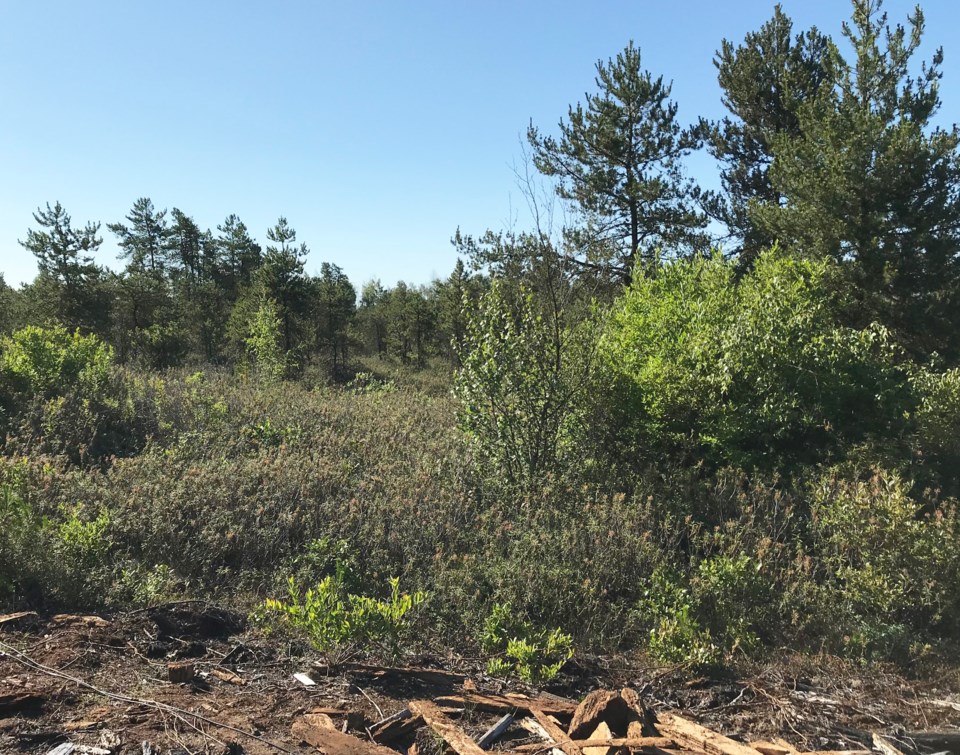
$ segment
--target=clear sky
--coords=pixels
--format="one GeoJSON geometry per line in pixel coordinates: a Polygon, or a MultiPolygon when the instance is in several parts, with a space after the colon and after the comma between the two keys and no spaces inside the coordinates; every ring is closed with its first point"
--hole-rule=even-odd
{"type": "MultiPolygon", "coordinates": [[[[356,285],[375,276],[390,286],[399,279],[422,283],[451,272],[456,256],[448,241],[458,226],[470,233],[526,223],[513,171],[521,156],[520,138],[530,120],[550,133],[570,105],[592,90],[595,61],[616,55],[632,37],[641,50],[644,67],[672,81],[682,120],[723,115],[712,57],[724,37],[738,42],[772,15],[772,0],[599,0],[589,2],[514,0],[246,1],[198,0],[184,2],[0,0],[0,270],[11,284],[34,278],[34,258],[19,246],[38,206],[60,200],[78,226],[91,219],[104,222],[100,262],[116,267],[116,244],[105,223],[122,220],[137,197],[150,196],[158,208],[179,207],[206,229],[236,212],[260,242],[279,215],[285,215],[311,251],[306,268],[313,273],[323,260],[341,265],[356,285]]],[[[925,60],[938,45],[945,48],[942,122],[953,123],[960,103],[960,1],[926,0],[925,60]]],[[[836,37],[851,8],[846,0],[782,0],[798,31],[814,25],[836,37]]],[[[716,184],[716,168],[707,157],[690,160],[690,173],[708,187],[716,184]]],[[[903,22],[915,3],[886,0],[890,21],[903,22]]]]}

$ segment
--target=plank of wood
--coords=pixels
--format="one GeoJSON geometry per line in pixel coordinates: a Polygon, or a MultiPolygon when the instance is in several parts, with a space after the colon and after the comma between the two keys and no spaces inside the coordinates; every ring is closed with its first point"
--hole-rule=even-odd
{"type": "Polygon", "coordinates": [[[533,708],[530,712],[539,724],[547,734],[548,741],[556,742],[561,749],[568,755],[583,755],[581,748],[573,743],[567,734],[554,719],[539,708],[533,708]]]}
{"type": "Polygon", "coordinates": [[[471,737],[456,726],[433,702],[420,700],[422,701],[413,701],[407,704],[412,714],[420,716],[458,755],[484,755],[484,752],[471,737]]]}
{"type": "Polygon", "coordinates": [[[562,750],[552,746],[554,741],[554,737],[549,732],[536,718],[525,718],[518,721],[518,725],[534,735],[539,737],[544,740],[544,744],[534,743],[541,748],[540,751],[548,754],[546,755],[570,755],[562,750]]]}
{"type": "Polygon", "coordinates": [[[751,747],[764,755],[795,755],[796,749],[787,745],[762,740],[758,741],[753,741],[749,743],[751,747]]]}
{"type": "Polygon", "coordinates": [[[226,669],[212,668],[210,672],[213,676],[222,681],[233,685],[242,686],[246,684],[246,680],[237,674],[226,669]]]}
{"type": "Polygon", "coordinates": [[[486,751],[497,739],[503,735],[513,722],[514,718],[513,714],[508,713],[503,716],[477,740],[477,745],[486,751]]]}
{"type": "Polygon", "coordinates": [[[590,747],[605,747],[624,748],[632,750],[647,750],[652,751],[658,749],[676,748],[676,743],[671,738],[659,736],[647,736],[643,737],[614,737],[607,739],[589,739],[567,740],[557,743],[550,742],[522,744],[512,747],[510,751],[527,753],[532,752],[541,752],[549,748],[556,748],[571,745],[581,748],[590,747]]]}
{"type": "Polygon", "coordinates": [[[294,739],[309,744],[325,755],[397,755],[394,751],[380,745],[362,740],[352,735],[343,733],[333,728],[328,728],[328,722],[332,723],[328,717],[322,714],[306,714],[293,723],[291,730],[294,739]]]}
{"type": "Polygon", "coordinates": [[[0,626],[7,624],[11,624],[25,618],[35,618],[39,615],[33,611],[21,611],[19,612],[0,615],[0,626]]]}
{"type": "Polygon", "coordinates": [[[709,753],[711,755],[759,755],[759,751],[751,747],[674,714],[660,713],[658,719],[657,729],[663,734],[675,740],[680,744],[691,749],[709,753]]]}
{"type": "Polygon", "coordinates": [[[434,702],[440,705],[467,707],[483,712],[495,713],[522,712],[532,712],[533,706],[549,715],[570,716],[576,709],[576,703],[551,696],[530,697],[519,695],[498,695],[470,692],[465,692],[461,694],[441,696],[434,698],[434,702]]]}

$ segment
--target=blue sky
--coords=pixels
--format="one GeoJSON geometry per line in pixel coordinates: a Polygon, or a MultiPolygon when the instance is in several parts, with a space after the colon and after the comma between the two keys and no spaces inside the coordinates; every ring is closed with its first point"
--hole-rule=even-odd
{"type": "MultiPolygon", "coordinates": [[[[375,276],[390,286],[400,278],[419,284],[450,273],[456,257],[448,241],[458,226],[466,233],[526,224],[524,201],[512,171],[522,158],[520,140],[530,119],[548,133],[593,84],[595,61],[616,55],[632,37],[641,50],[644,67],[674,83],[673,95],[684,121],[723,115],[712,58],[723,37],[739,41],[771,16],[774,3],[767,0],[601,0],[597,2],[533,1],[326,2],[299,0],[266,2],[51,2],[0,2],[0,270],[11,284],[33,279],[34,258],[19,246],[38,206],[60,200],[78,225],[90,219],[104,222],[100,262],[116,267],[116,244],[105,223],[122,220],[137,197],[150,196],[157,207],[179,207],[206,229],[235,211],[260,241],[279,215],[285,215],[310,249],[309,272],[326,260],[342,266],[356,285],[375,276]]],[[[953,123],[960,100],[960,4],[953,0],[927,0],[924,60],[940,45],[945,49],[942,122],[953,123]]],[[[847,0],[782,0],[797,30],[813,25],[836,36],[850,9],[847,0]]],[[[708,187],[716,184],[716,168],[707,157],[689,161],[691,174],[708,187]]],[[[903,21],[915,3],[887,0],[884,7],[894,22],[903,21]]]]}

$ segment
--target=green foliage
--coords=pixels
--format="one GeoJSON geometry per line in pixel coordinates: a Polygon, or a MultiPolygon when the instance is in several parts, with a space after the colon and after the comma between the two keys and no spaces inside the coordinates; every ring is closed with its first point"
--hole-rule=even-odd
{"type": "Polygon", "coordinates": [[[485,621],[479,637],[482,649],[488,654],[499,653],[487,663],[487,672],[494,676],[514,675],[528,683],[549,682],[556,678],[563,666],[574,655],[573,638],[557,628],[537,630],[530,622],[518,618],[510,603],[495,603],[485,621]]]}
{"type": "Polygon", "coordinates": [[[960,627],[960,595],[957,566],[960,555],[960,531],[954,506],[928,513],[907,495],[906,485],[895,474],[879,471],[867,481],[845,479],[841,476],[824,477],[814,486],[812,506],[812,546],[824,571],[823,586],[829,597],[835,623],[846,630],[841,639],[848,653],[871,656],[905,655],[912,637],[911,627],[960,627]]]}
{"type": "Polygon", "coordinates": [[[593,364],[590,322],[569,323],[565,314],[554,310],[540,311],[531,291],[524,286],[514,289],[497,279],[470,314],[455,392],[461,403],[460,425],[469,435],[479,459],[491,476],[502,479],[508,484],[531,485],[544,474],[556,470],[578,453],[576,444],[577,418],[585,409],[586,392],[593,364]]]}
{"type": "Polygon", "coordinates": [[[531,125],[527,131],[535,167],[544,175],[556,178],[558,196],[572,201],[587,221],[587,234],[574,234],[574,248],[587,270],[598,269],[615,280],[629,282],[636,266],[652,262],[655,250],[663,248],[679,252],[702,245],[706,218],[696,207],[697,190],[683,175],[680,158],[700,144],[699,129],[683,130],[676,119],[678,106],[669,99],[672,86],[641,68],[640,50],[630,42],[616,58],[596,63],[598,93],[587,95],[586,104],[568,108],[568,122],[560,122],[560,138],[544,137],[531,125]]]}
{"type": "Polygon", "coordinates": [[[102,389],[108,375],[112,360],[112,350],[95,336],[83,336],[78,330],[72,333],[59,326],[48,328],[27,326],[0,341],[0,375],[15,395],[23,398],[36,396],[48,399],[66,394],[76,388],[93,394],[102,389]]]}
{"type": "Polygon", "coordinates": [[[736,282],[734,265],[717,256],[663,265],[656,277],[637,280],[615,308],[600,347],[608,368],[618,380],[620,409],[638,433],[638,444],[658,455],[678,453],[719,462],[763,466],[826,458],[879,433],[894,438],[902,431],[903,412],[910,406],[903,370],[897,366],[897,353],[881,327],[859,331],[837,325],[825,283],[830,271],[825,263],[800,260],[773,250],[760,255],[753,270],[736,282]]]}
{"type": "Polygon", "coordinates": [[[245,339],[246,346],[253,359],[258,372],[265,380],[279,380],[286,377],[290,367],[289,358],[282,345],[282,325],[276,304],[272,299],[264,298],[247,326],[249,335],[245,339]]]}
{"type": "Polygon", "coordinates": [[[640,599],[636,603],[634,619],[649,627],[648,648],[653,658],[666,663],[683,663],[698,668],[705,668],[717,664],[721,658],[721,650],[714,642],[708,629],[703,628],[694,615],[690,593],[678,578],[665,569],[656,569],[645,583],[640,599]]]}
{"type": "Polygon", "coordinates": [[[389,651],[395,660],[402,654],[402,642],[410,628],[412,611],[427,599],[426,593],[400,594],[399,577],[389,579],[390,595],[386,600],[349,593],[346,588],[346,579],[343,566],[338,563],[336,573],[328,575],[313,587],[303,593],[291,576],[288,585],[288,602],[268,598],[264,607],[268,614],[276,614],[295,629],[306,634],[316,649],[336,659],[344,657],[353,650],[376,644],[389,651]]]}

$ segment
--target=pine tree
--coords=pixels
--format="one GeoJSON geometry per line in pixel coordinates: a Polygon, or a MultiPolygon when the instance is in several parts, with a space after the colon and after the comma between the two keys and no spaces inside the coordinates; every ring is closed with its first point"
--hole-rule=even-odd
{"type": "Polygon", "coordinates": [[[157,211],[149,198],[143,197],[136,200],[129,215],[125,217],[130,226],[119,223],[108,224],[108,229],[118,237],[122,258],[128,259],[128,269],[161,274],[165,271],[168,245],[170,234],[166,219],[166,210],[157,211]]]}
{"type": "Polygon", "coordinates": [[[671,85],[641,69],[640,51],[631,43],[614,59],[596,64],[598,94],[586,94],[586,105],[570,106],[567,122],[559,122],[560,137],[542,136],[532,123],[527,132],[535,166],[540,172],[557,180],[557,194],[573,203],[583,216],[586,227],[572,236],[573,256],[581,269],[598,271],[628,284],[637,264],[649,265],[659,250],[678,254],[702,248],[707,218],[696,206],[700,192],[682,173],[681,159],[701,142],[701,128],[683,129],[677,121],[677,107],[670,99],[671,85]]]}
{"type": "Polygon", "coordinates": [[[920,43],[925,23],[919,7],[908,19],[908,26],[889,27],[880,0],[854,0],[852,21],[844,25],[843,33],[853,51],[848,61],[834,45],[829,53],[837,81],[799,109],[800,138],[781,133],[774,141],[773,185],[786,199],[784,206],[766,205],[757,208],[756,218],[766,232],[803,254],[835,259],[843,273],[850,320],[860,326],[874,319],[888,326],[916,357],[936,351],[953,359],[960,351],[960,129],[933,127],[931,121],[940,106],[941,50],[913,76],[909,64],[920,43]]]}
{"type": "Polygon", "coordinates": [[[41,229],[28,229],[26,240],[18,243],[37,257],[40,276],[30,288],[32,303],[45,318],[58,321],[71,328],[85,328],[101,332],[105,324],[106,302],[101,288],[102,270],[94,261],[93,255],[103,242],[98,235],[100,224],[88,222],[83,228],[73,228],[70,216],[58,201],[52,209],[48,202],[45,210],[39,208],[32,216],[41,229]]]}
{"type": "Polygon", "coordinates": [[[731,115],[712,125],[708,146],[710,153],[721,162],[722,200],[715,207],[715,214],[727,227],[744,266],[749,266],[760,252],[772,245],[775,239],[755,222],[749,209],[755,204],[779,206],[785,198],[771,183],[769,171],[773,158],[773,142],[779,135],[793,140],[802,134],[798,110],[805,103],[815,98],[822,87],[831,85],[828,55],[831,41],[814,28],[793,36],[791,20],[777,4],[771,19],[754,32],[747,34],[741,46],[724,39],[714,60],[724,104],[731,115]]]}

